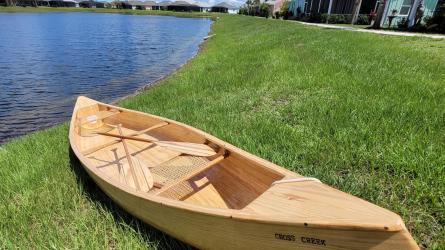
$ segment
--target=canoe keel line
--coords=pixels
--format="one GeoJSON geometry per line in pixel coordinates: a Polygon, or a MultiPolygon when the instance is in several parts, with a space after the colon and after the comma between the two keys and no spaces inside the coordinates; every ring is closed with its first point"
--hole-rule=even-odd
{"type": "Polygon", "coordinates": [[[70,125],[69,138],[72,149],[89,175],[108,196],[131,214],[167,233],[198,248],[209,249],[419,249],[399,216],[390,211],[321,183],[318,179],[302,176],[246,152],[193,127],[165,118],[104,104],[85,97],[78,97],[70,125]]]}

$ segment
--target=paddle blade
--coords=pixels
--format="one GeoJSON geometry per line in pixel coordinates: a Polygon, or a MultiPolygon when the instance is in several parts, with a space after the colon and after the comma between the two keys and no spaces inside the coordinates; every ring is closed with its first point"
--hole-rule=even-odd
{"type": "Polygon", "coordinates": [[[153,187],[153,178],[150,172],[147,167],[144,167],[136,157],[131,156],[131,159],[133,166],[134,173],[130,170],[131,174],[134,174],[133,176],[135,183],[136,181],[138,182],[140,187],[140,191],[147,192],[153,187]]]}

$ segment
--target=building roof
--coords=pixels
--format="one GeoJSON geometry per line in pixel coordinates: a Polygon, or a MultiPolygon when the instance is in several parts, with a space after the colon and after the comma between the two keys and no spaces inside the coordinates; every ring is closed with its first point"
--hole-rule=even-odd
{"type": "Polygon", "coordinates": [[[209,8],[212,6],[210,4],[201,2],[196,2],[194,3],[200,7],[205,8],[209,8]]]}
{"type": "Polygon", "coordinates": [[[129,5],[136,6],[143,6],[144,5],[143,2],[139,1],[127,1],[129,2],[125,2],[128,3],[129,5]]]}
{"type": "Polygon", "coordinates": [[[155,4],[157,5],[155,6],[167,6],[171,4],[171,1],[163,1],[155,4]]]}
{"type": "Polygon", "coordinates": [[[144,6],[152,6],[157,5],[156,2],[152,1],[145,1],[143,2],[142,2],[144,6]]]}
{"type": "Polygon", "coordinates": [[[225,2],[221,2],[211,7],[218,8],[222,8],[233,9],[237,9],[236,7],[225,2]]]}
{"type": "Polygon", "coordinates": [[[180,1],[175,1],[169,4],[171,6],[198,6],[198,5],[194,3],[190,3],[186,1],[178,0],[180,1]]]}

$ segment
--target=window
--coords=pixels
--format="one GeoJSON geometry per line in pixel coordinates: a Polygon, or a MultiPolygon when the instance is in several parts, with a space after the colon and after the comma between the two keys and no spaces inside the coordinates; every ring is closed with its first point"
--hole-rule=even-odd
{"type": "Polygon", "coordinates": [[[399,10],[399,15],[408,15],[412,5],[412,0],[403,0],[403,1],[400,11],[399,10]]]}

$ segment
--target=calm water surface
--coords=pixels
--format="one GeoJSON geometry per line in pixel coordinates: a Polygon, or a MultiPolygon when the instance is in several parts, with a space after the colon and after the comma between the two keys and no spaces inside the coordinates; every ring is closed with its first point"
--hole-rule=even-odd
{"type": "Polygon", "coordinates": [[[155,16],[143,16],[112,14],[82,13],[20,13],[14,14],[0,13],[0,144],[14,137],[68,120],[71,114],[75,98],[79,95],[85,95],[102,101],[109,102],[132,93],[141,87],[171,72],[184,63],[198,51],[200,42],[209,32],[211,21],[207,19],[183,18],[155,16]]]}

